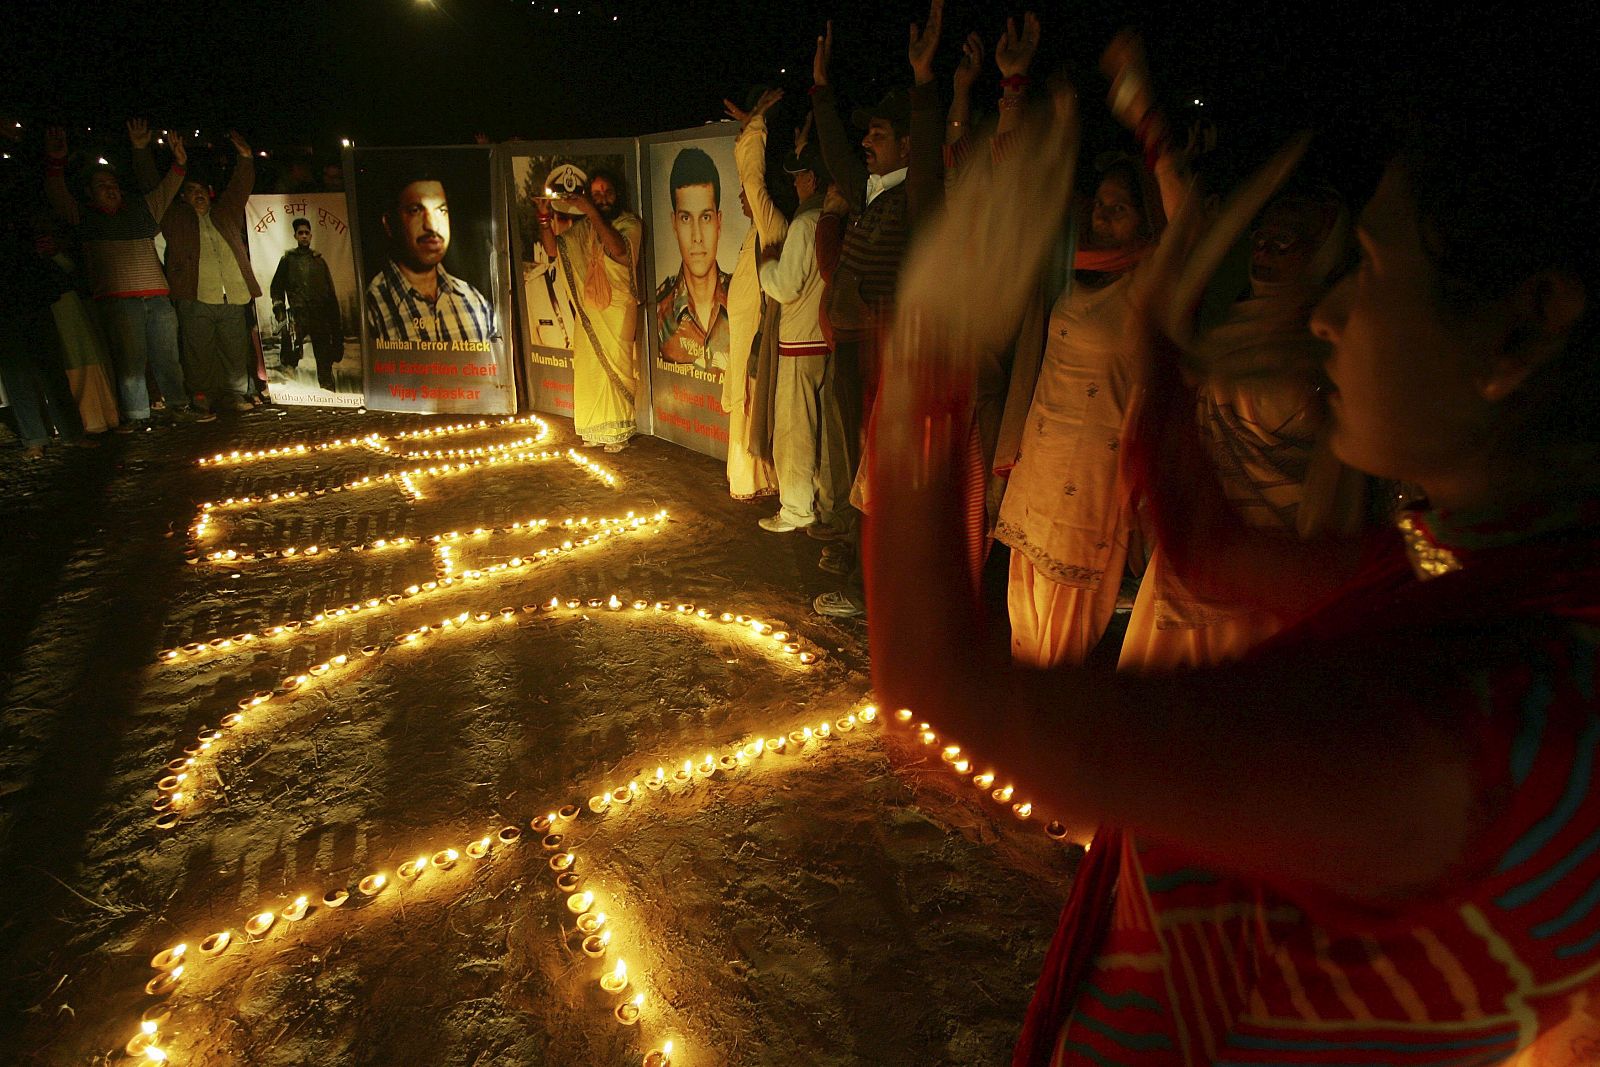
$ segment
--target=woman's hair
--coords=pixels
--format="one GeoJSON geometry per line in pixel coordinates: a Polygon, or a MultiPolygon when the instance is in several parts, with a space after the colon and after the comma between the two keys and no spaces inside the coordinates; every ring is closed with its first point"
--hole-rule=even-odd
{"type": "Polygon", "coordinates": [[[1453,71],[1434,79],[1403,120],[1399,150],[1394,160],[1415,201],[1423,246],[1439,272],[1438,300],[1447,314],[1460,314],[1506,294],[1540,272],[1555,272],[1581,285],[1585,304],[1561,354],[1541,367],[1510,397],[1502,449],[1555,451],[1581,461],[1600,451],[1600,207],[1592,130],[1581,120],[1591,106],[1574,64],[1545,40],[1522,63],[1508,57],[1489,77],[1485,70],[1453,71]]]}

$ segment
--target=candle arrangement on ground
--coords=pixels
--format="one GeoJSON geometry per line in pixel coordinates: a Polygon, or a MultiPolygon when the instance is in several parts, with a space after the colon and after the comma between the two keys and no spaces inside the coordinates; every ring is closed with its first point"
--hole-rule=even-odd
{"type": "MultiPolygon", "coordinates": [[[[663,769],[599,789],[585,811],[572,802],[530,819],[528,825],[541,839],[552,884],[571,919],[584,956],[605,961],[597,982],[616,1021],[625,1026],[648,1024],[649,975],[621,955],[630,948],[649,949],[645,934],[633,945],[613,933],[629,925],[619,897],[602,876],[577,874],[583,863],[576,849],[565,844],[581,819],[625,817],[634,801],[657,796],[660,804],[747,774],[812,758],[825,748],[869,734],[869,728],[898,723],[922,745],[937,745],[937,733],[907,708],[885,718],[874,705],[865,705],[773,735],[745,738],[684,762],[697,770],[674,790],[640,788],[640,781],[661,781],[663,769]]],[[[444,881],[463,856],[480,863],[509,856],[524,838],[517,826],[508,824],[473,841],[422,851],[393,870],[371,872],[356,887],[365,898],[378,897],[390,883],[418,895],[444,881]]],[[[158,951],[150,966],[157,972],[144,987],[150,996],[170,997],[186,973],[187,942],[158,951]]],[[[313,911],[305,894],[278,910],[266,909],[243,920],[242,927],[251,945],[265,942],[279,918],[296,924],[313,911]]],[[[215,946],[204,955],[216,957],[234,940],[232,929],[206,934],[201,946],[215,946]]],[[[158,1035],[146,1019],[129,1043],[142,1042],[153,1049],[158,1035]]],[[[348,887],[336,886],[323,893],[324,911],[334,911],[326,902],[348,898],[348,887]]],[[[695,618],[697,613],[661,603],[653,605],[654,613],[695,618]]],[[[946,746],[940,756],[951,767],[964,763],[956,746],[946,746]]],[[[972,781],[981,796],[996,775],[986,771],[972,781]]],[[[1014,793],[1010,787],[994,791],[993,802],[1004,805],[1014,793]]],[[[1025,801],[1010,807],[1018,819],[1028,819],[1025,801]]],[[[205,977],[189,973],[187,987],[201,987],[205,977]]],[[[1049,835],[1059,841],[1066,836],[1051,829],[1049,835]]]]}
{"type": "MultiPolygon", "coordinates": [[[[454,529],[377,537],[345,519],[336,538],[302,536],[323,520],[279,522],[277,549],[243,545],[222,529],[236,515],[248,526],[257,491],[204,511],[195,534],[206,539],[198,559],[299,585],[328,582],[351,565],[390,570],[409,554],[431,555],[432,579],[236,632],[178,643],[158,654],[153,677],[170,690],[201,686],[222,705],[180,753],[164,752],[151,848],[199,856],[241,826],[241,815],[280,814],[287,833],[315,820],[322,794],[344,788],[331,768],[359,762],[358,751],[314,738],[337,725],[332,718],[388,713],[355,693],[395,693],[411,676],[431,688],[439,661],[472,655],[527,661],[534,649],[565,649],[585,669],[562,700],[566,728],[543,728],[523,767],[584,754],[573,777],[534,773],[531,785],[497,779],[491,803],[465,808],[463,818],[379,821],[360,830],[354,849],[310,839],[269,879],[247,873],[214,908],[195,899],[173,914],[168,937],[148,938],[138,959],[152,967],[116,1002],[114,1039],[145,1062],[229,1062],[223,1048],[272,1049],[284,1035],[227,1013],[240,1010],[260,1023],[279,1013],[289,1032],[333,1043],[345,1053],[281,1053],[341,1062],[349,1046],[340,1046],[333,1020],[363,1017],[361,1001],[339,1009],[327,1002],[342,982],[315,976],[336,962],[345,971],[378,945],[391,956],[427,928],[427,945],[443,947],[451,930],[478,943],[487,902],[517,903],[511,912],[539,928],[517,938],[547,990],[538,995],[587,1036],[563,1036],[566,1062],[677,1064],[679,1067],[749,1062],[749,1042],[705,1018],[706,1009],[737,1010],[739,977],[784,970],[748,940],[749,919],[724,921],[703,902],[738,884],[752,859],[785,877],[797,869],[763,836],[727,851],[698,840],[702,825],[732,805],[752,824],[774,817],[804,782],[829,782],[829,794],[843,800],[869,764],[860,798],[816,825],[848,811],[851,822],[870,826],[892,750],[940,793],[967,797],[982,824],[1040,841],[1038,856],[1067,855],[1039,832],[1053,825],[1012,788],[1001,771],[974,763],[910,711],[879,713],[845,663],[768,611],[694,597],[657,599],[649,582],[569,583],[542,565],[558,561],[610,570],[628,552],[661,551],[667,513],[645,508],[597,518],[539,507],[534,517],[457,522],[454,529]],[[620,735],[577,696],[601,676],[621,675],[602,690],[636,704],[632,717],[645,731],[620,735]],[[270,798],[251,769],[284,743],[309,754],[302,774],[273,773],[270,798]],[[684,714],[677,695],[715,669],[714,703],[684,714]],[[706,920],[684,924],[662,905],[681,900],[706,920]],[[237,692],[244,672],[272,669],[237,692]],[[634,666],[639,650],[662,649],[634,666]]],[[[266,460],[311,462],[319,454],[402,456],[403,434],[359,436],[202,466],[260,470],[266,460]]],[[[403,797],[418,774],[438,784],[454,775],[462,799],[496,776],[473,757],[390,762],[403,797]]],[[[841,899],[802,882],[792,887],[794,908],[824,907],[842,930],[863,911],[858,882],[841,899]]],[[[788,837],[791,846],[814,853],[801,870],[859,842],[852,831],[788,837]]],[[[544,715],[540,683],[498,692],[531,727],[544,715]]],[[[482,460],[533,447],[529,435],[481,453],[469,443],[430,460],[482,460]]],[[[811,1024],[774,1026],[754,1047],[790,1049],[811,1024]]],[[[926,821],[910,807],[892,835],[915,843],[926,821]]],[[[941,908],[934,882],[910,894],[931,920],[941,908]]],[[[780,908],[761,940],[794,938],[780,908]]],[[[344,515],[375,497],[337,497],[344,515]]],[[[448,1039],[434,1050],[448,1063],[460,1049],[448,1039]]],[[[545,1063],[530,1045],[508,1059],[545,1063]]],[[[920,871],[933,861],[919,854],[898,861],[920,871]]],[[[811,820],[803,807],[784,817],[799,827],[811,820]]],[[[448,433],[499,428],[469,423],[448,433]]]]}

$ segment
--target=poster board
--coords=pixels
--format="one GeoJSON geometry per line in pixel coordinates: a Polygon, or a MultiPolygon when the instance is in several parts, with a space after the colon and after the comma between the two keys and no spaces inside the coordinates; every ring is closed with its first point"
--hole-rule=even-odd
{"type": "MultiPolygon", "coordinates": [[[[536,198],[549,192],[564,195],[579,191],[598,169],[618,176],[623,184],[622,208],[639,214],[638,147],[632,139],[549,142],[515,142],[505,145],[504,160],[513,260],[514,300],[527,409],[570,418],[574,412],[573,340],[579,325],[569,279],[539,243],[536,198]]],[[[648,429],[647,387],[636,398],[635,412],[641,429],[648,429]]],[[[646,350],[642,330],[634,345],[634,366],[643,372],[646,350]]],[[[563,233],[573,216],[554,212],[554,232],[563,233]]],[[[648,375],[638,372],[634,380],[645,384],[648,375]]]]}
{"type": "Polygon", "coordinates": [[[750,224],[740,207],[738,178],[732,151],[738,125],[728,122],[641,138],[639,164],[645,187],[648,284],[647,317],[650,351],[651,432],[657,436],[719,459],[727,459],[728,417],[721,404],[729,342],[725,298],[741,245],[750,224]]]}
{"type": "Polygon", "coordinates": [[[264,292],[255,302],[270,395],[277,404],[358,408],[364,404],[364,378],[360,350],[360,299],[346,200],[342,193],[252,194],[246,203],[246,233],[251,266],[264,292]]]}
{"type": "Polygon", "coordinates": [[[507,414],[517,409],[510,327],[512,316],[505,189],[496,148],[492,146],[461,146],[351,149],[346,152],[352,226],[362,290],[361,353],[366,385],[366,406],[377,410],[440,413],[507,414]]]}

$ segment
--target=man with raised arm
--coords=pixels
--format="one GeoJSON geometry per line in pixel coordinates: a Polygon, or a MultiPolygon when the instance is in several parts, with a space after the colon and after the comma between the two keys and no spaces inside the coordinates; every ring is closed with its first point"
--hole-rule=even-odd
{"type": "MultiPolygon", "coordinates": [[[[853,123],[864,131],[858,156],[841,119],[829,77],[833,37],[831,21],[817,42],[813,65],[813,108],[822,161],[849,205],[854,220],[846,232],[839,260],[825,298],[825,312],[833,330],[834,350],[824,389],[837,415],[824,421],[841,439],[827,443],[829,477],[834,487],[854,481],[862,459],[862,444],[875,388],[882,332],[893,319],[896,282],[914,221],[936,203],[942,183],[941,140],[932,63],[942,25],[943,0],[931,0],[927,22],[911,26],[907,56],[916,79],[913,91],[892,90],[872,109],[856,109],[853,123]],[[920,138],[931,165],[913,165],[913,113],[931,122],[931,135],[920,138]]],[[[847,590],[819,595],[813,606],[819,613],[836,617],[863,616],[866,608],[858,563],[836,557],[832,569],[847,575],[847,590]]]]}
{"type": "Polygon", "coordinates": [[[749,117],[735,114],[746,126],[734,149],[741,185],[759,229],[764,219],[776,217],[775,240],[764,231],[756,276],[764,298],[780,306],[772,373],[757,380],[758,397],[752,408],[764,425],[757,428],[769,437],[779,487],[780,511],[757,521],[768,532],[783,533],[808,527],[818,520],[832,522],[832,512],[818,508],[817,454],[822,412],[822,389],[830,348],[823,339],[819,318],[824,286],[816,255],[816,230],[828,177],[819,151],[806,137],[812,119],[796,135],[795,150],[784,162],[785,171],[793,179],[798,202],[793,220],[784,220],[771,201],[765,174],[767,129],[763,107],[749,117]]]}
{"type": "Polygon", "coordinates": [[[206,415],[221,410],[249,412],[247,373],[252,350],[247,306],[262,293],[251,267],[244,229],[245,204],[254,186],[254,167],[251,149],[237,131],[227,134],[237,154],[225,191],[213,202],[210,189],[202,182],[188,177],[161,218],[161,231],[167,242],[166,268],[182,331],[184,366],[188,386],[195,392],[195,407],[206,415]]]}

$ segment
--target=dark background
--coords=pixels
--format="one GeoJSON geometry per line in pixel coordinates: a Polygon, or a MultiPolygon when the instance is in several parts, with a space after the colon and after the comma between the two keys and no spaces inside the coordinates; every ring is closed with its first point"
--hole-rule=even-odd
{"type": "MultiPolygon", "coordinates": [[[[49,120],[73,125],[75,147],[114,157],[124,148],[119,122],[129,114],[149,115],[155,125],[194,129],[217,145],[230,124],[278,159],[313,152],[318,162],[336,160],[340,137],[363,146],[462,143],[481,132],[491,139],[630,136],[690,126],[721,117],[723,96],[743,97],[753,83],[781,84],[790,93],[773,125],[782,132],[804,113],[814,39],[830,14],[837,25],[833,81],[857,104],[910,79],[905,56],[906,24],[926,16],[926,0],[875,3],[739,0],[269,0],[58,3],[23,0],[8,7],[8,49],[0,89],[0,119],[24,124],[6,167],[36,166],[40,125],[49,120]]],[[[1258,157],[1300,126],[1320,129],[1312,162],[1337,180],[1381,152],[1375,103],[1399,97],[1424,64],[1442,59],[1496,78],[1498,42],[1520,35],[1551,35],[1589,64],[1595,17],[1576,4],[1479,4],[1442,10],[1398,0],[1311,3],[1295,0],[1200,3],[1038,0],[1045,35],[1035,74],[1066,64],[1077,76],[1091,149],[1126,143],[1106,119],[1097,56],[1115,30],[1132,25],[1147,36],[1153,73],[1175,119],[1206,115],[1221,128],[1223,145],[1242,159],[1258,157]],[[1475,44],[1460,44],[1464,23],[1495,26],[1475,44]]],[[[998,94],[991,52],[1004,18],[1031,5],[948,0],[939,68],[945,91],[963,34],[977,28],[991,57],[975,94],[981,106],[998,94]]]]}

